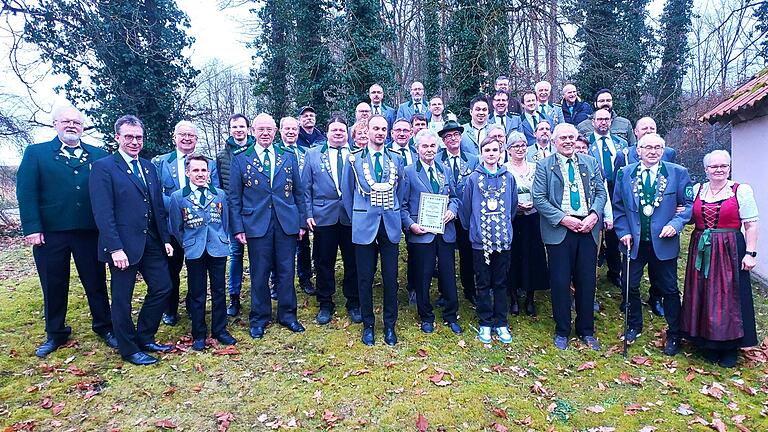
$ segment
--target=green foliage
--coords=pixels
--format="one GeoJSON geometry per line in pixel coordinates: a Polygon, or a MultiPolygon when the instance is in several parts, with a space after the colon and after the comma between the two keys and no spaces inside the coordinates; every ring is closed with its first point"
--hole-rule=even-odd
{"type": "Polygon", "coordinates": [[[261,67],[254,73],[255,83],[254,92],[255,96],[262,96],[266,103],[259,107],[277,119],[289,114],[291,103],[289,92],[290,63],[293,52],[293,41],[295,37],[295,28],[293,24],[292,9],[293,2],[289,0],[266,0],[257,12],[261,25],[261,31],[255,43],[257,57],[261,57],[262,61],[261,67]]]}
{"type": "Polygon", "coordinates": [[[144,121],[146,138],[143,154],[148,157],[172,148],[172,128],[187,110],[182,97],[184,90],[192,87],[197,72],[181,54],[194,40],[185,34],[190,22],[172,0],[63,2],[54,0],[41,0],[38,5],[30,8],[26,28],[26,40],[38,46],[43,60],[51,62],[54,72],[69,77],[63,88],[67,97],[94,119],[96,128],[107,137],[112,137],[114,120],[125,114],[135,114],[144,121]]]}
{"type": "Polygon", "coordinates": [[[652,116],[656,122],[659,133],[665,134],[674,127],[680,108],[680,100],[682,93],[682,81],[687,69],[687,61],[689,54],[688,37],[691,27],[691,13],[693,0],[667,0],[661,19],[661,31],[659,40],[662,50],[660,67],[652,84],[654,90],[655,102],[652,112],[652,116]]]}
{"type": "Polygon", "coordinates": [[[425,98],[429,98],[438,94],[442,90],[443,84],[440,47],[443,36],[438,20],[440,3],[438,0],[424,0],[422,4],[422,18],[425,34],[423,54],[425,61],[424,69],[425,73],[423,84],[425,88],[425,98]]]}
{"type": "Polygon", "coordinates": [[[645,90],[644,86],[651,57],[650,51],[652,40],[650,30],[646,23],[648,0],[630,0],[619,2],[607,0],[573,0],[563,9],[578,29],[575,38],[583,47],[580,57],[581,64],[573,79],[587,100],[594,102],[593,96],[596,91],[602,88],[610,88],[613,98],[613,108],[618,114],[626,117],[633,121],[639,117],[640,99],[645,90]]]}
{"type": "MultiPolygon", "coordinates": [[[[759,21],[755,27],[756,32],[764,33],[768,32],[768,2],[763,1],[759,3],[759,5],[755,11],[754,10],[753,16],[759,21]]],[[[767,64],[768,62],[768,38],[763,37],[761,43],[760,41],[761,55],[767,64]]]]}

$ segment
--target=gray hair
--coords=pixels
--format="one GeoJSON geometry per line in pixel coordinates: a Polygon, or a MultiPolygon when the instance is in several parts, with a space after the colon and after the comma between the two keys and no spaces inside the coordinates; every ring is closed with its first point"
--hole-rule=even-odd
{"type": "Polygon", "coordinates": [[[552,132],[551,138],[553,141],[558,139],[565,128],[566,129],[571,129],[577,133],[578,135],[578,131],[576,127],[569,123],[559,123],[559,124],[555,126],[554,130],[552,132]]]}
{"type": "Polygon", "coordinates": [[[517,142],[523,142],[527,144],[527,139],[524,134],[524,133],[517,131],[512,131],[507,138],[506,145],[507,149],[508,148],[513,144],[517,142]]]}
{"type": "Polygon", "coordinates": [[[62,105],[54,108],[51,114],[53,121],[56,121],[62,116],[64,112],[71,111],[77,112],[81,122],[85,124],[85,117],[81,111],[72,105],[62,105]]]}
{"type": "Polygon", "coordinates": [[[637,148],[645,147],[647,141],[652,140],[659,140],[664,147],[666,145],[665,141],[659,134],[655,133],[648,133],[643,136],[637,143],[637,148]]]}
{"type": "Polygon", "coordinates": [[[703,158],[703,164],[705,168],[709,166],[709,163],[713,157],[719,156],[723,156],[727,158],[729,166],[731,163],[731,157],[728,151],[720,149],[716,149],[706,154],[703,158]]]}
{"type": "Polygon", "coordinates": [[[489,134],[492,130],[496,129],[500,129],[505,135],[506,137],[506,131],[503,125],[496,123],[492,123],[494,124],[488,124],[487,130],[486,133],[489,134]]]}
{"type": "Polygon", "coordinates": [[[143,133],[144,129],[144,125],[142,121],[137,117],[129,114],[130,115],[125,115],[120,117],[115,123],[114,128],[116,135],[121,135],[120,129],[123,125],[128,124],[128,125],[141,127],[143,133]]]}
{"type": "Polygon", "coordinates": [[[195,151],[185,156],[185,170],[189,168],[190,165],[193,160],[197,160],[206,162],[206,166],[208,163],[208,158],[204,155],[197,151],[195,151]]]}
{"type": "Polygon", "coordinates": [[[429,128],[426,128],[419,131],[414,137],[414,142],[417,148],[421,142],[424,138],[431,137],[435,138],[436,143],[439,147],[442,141],[437,133],[433,130],[429,128]]]}
{"type": "Polygon", "coordinates": [[[181,127],[187,127],[191,128],[197,132],[197,128],[193,122],[186,120],[180,120],[174,127],[174,134],[176,134],[181,127]]]}
{"type": "Polygon", "coordinates": [[[295,121],[298,127],[299,121],[294,117],[291,116],[281,117],[279,124],[280,130],[284,126],[285,122],[290,121],[295,121]]]}

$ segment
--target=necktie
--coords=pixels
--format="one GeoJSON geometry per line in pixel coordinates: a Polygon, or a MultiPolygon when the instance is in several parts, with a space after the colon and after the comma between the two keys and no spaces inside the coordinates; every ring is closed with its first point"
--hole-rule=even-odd
{"type": "MultiPolygon", "coordinates": [[[[186,169],[184,172],[184,177],[183,175],[184,180],[183,185],[180,180],[180,188],[184,188],[185,186],[189,184],[189,178],[186,173],[186,169]]],[[[186,154],[183,158],[182,166],[186,166],[186,162],[187,156],[186,154]]],[[[181,176],[178,177],[181,179],[181,176]]]]}
{"type": "Polygon", "coordinates": [[[421,113],[421,104],[420,102],[416,102],[415,105],[415,113],[421,113]]]}
{"type": "Polygon", "coordinates": [[[381,158],[381,153],[376,152],[378,153],[374,153],[375,160],[374,167],[374,171],[376,178],[377,182],[381,182],[383,173],[383,170],[380,158],[381,158]]]}
{"type": "Polygon", "coordinates": [[[458,161],[457,163],[458,156],[452,156],[452,168],[453,173],[454,181],[458,181],[459,175],[459,170],[458,161]]]}
{"type": "Polygon", "coordinates": [[[439,191],[439,185],[434,175],[434,169],[433,167],[429,167],[429,172],[430,182],[432,187],[433,193],[437,194],[439,191]]]}
{"type": "Polygon", "coordinates": [[[137,178],[144,189],[148,188],[142,177],[140,173],[140,169],[139,167],[138,160],[135,159],[131,161],[132,169],[132,170],[134,174],[137,178]]]}
{"type": "Polygon", "coordinates": [[[601,137],[602,145],[602,161],[604,169],[605,176],[608,181],[612,181],[612,177],[613,172],[612,167],[611,154],[610,150],[608,146],[606,137],[601,137]]]}
{"type": "Polygon", "coordinates": [[[341,181],[343,169],[343,163],[344,163],[342,155],[342,149],[338,147],[337,152],[336,160],[337,170],[337,185],[340,191],[341,185],[341,181]]]}
{"type": "Polygon", "coordinates": [[[649,193],[653,190],[651,180],[651,172],[649,168],[645,168],[643,172],[644,178],[644,183],[643,188],[649,193]]]}
{"type": "Polygon", "coordinates": [[[536,115],[532,114],[530,114],[530,116],[533,122],[533,126],[534,132],[537,127],[538,121],[536,117],[537,117],[536,115]]]}
{"type": "Polygon", "coordinates": [[[481,143],[481,135],[482,129],[478,129],[477,132],[477,141],[478,147],[481,143]]]}
{"type": "Polygon", "coordinates": [[[64,147],[67,153],[69,158],[75,158],[76,156],[76,150],[80,149],[79,145],[74,147],[66,146],[64,147]]]}
{"type": "Polygon", "coordinates": [[[202,187],[198,189],[198,190],[200,194],[199,200],[200,206],[205,206],[206,202],[206,198],[205,194],[206,188],[204,187],[202,187]]]}
{"type": "Polygon", "coordinates": [[[540,104],[540,112],[543,116],[544,114],[545,116],[546,112],[545,104],[540,104]]]}
{"type": "Polygon", "coordinates": [[[400,151],[401,155],[402,154],[404,166],[408,166],[407,151],[409,151],[405,148],[401,148],[400,151]]]}
{"type": "Polygon", "coordinates": [[[374,106],[374,113],[375,115],[379,115],[380,114],[379,110],[379,106],[374,106]]]}
{"type": "Polygon", "coordinates": [[[573,210],[578,210],[580,207],[580,196],[578,186],[575,182],[575,170],[573,164],[573,160],[569,158],[567,164],[568,162],[568,174],[570,186],[570,205],[573,210]]]}
{"type": "Polygon", "coordinates": [[[271,166],[270,151],[265,149],[263,159],[263,164],[265,171],[266,169],[266,174],[270,180],[270,185],[272,180],[271,170],[271,166]]]}
{"type": "Polygon", "coordinates": [[[505,128],[505,124],[504,119],[505,115],[499,115],[498,117],[501,125],[504,129],[505,128]]]}

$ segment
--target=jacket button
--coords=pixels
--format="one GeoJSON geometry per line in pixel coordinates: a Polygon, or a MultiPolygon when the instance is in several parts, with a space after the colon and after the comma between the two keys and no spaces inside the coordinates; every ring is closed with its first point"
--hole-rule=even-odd
{"type": "Polygon", "coordinates": [[[73,172],[76,176],[79,172],[77,170],[74,170],[73,172]]]}
{"type": "Polygon", "coordinates": [[[147,202],[147,200],[145,197],[143,201],[146,202],[147,202]]]}
{"type": "Polygon", "coordinates": [[[76,186],[76,190],[80,190],[82,188],[79,186],[80,185],[76,186]]]}
{"type": "Polygon", "coordinates": [[[75,204],[79,207],[80,207],[83,205],[79,202],[78,202],[75,204]]]}
{"type": "Polygon", "coordinates": [[[146,228],[145,230],[144,228],[143,233],[146,234],[147,232],[146,228]]]}
{"type": "Polygon", "coordinates": [[[148,218],[148,214],[145,214],[144,217],[147,218],[148,218]]]}

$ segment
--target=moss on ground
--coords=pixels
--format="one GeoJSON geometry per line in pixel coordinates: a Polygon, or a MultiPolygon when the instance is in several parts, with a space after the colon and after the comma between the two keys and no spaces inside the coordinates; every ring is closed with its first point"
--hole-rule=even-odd
{"type": "MultiPolygon", "coordinates": [[[[402,292],[398,333],[400,342],[394,349],[383,344],[379,320],[376,347],[368,348],[359,343],[360,325],[350,323],[342,308],[329,326],[315,325],[316,302],[299,293],[299,317],[308,330],[298,336],[279,326],[269,326],[264,340],[252,341],[246,324],[239,320],[229,327],[238,342],[236,355],[216,355],[211,347],[202,355],[193,351],[167,354],[157,366],[140,368],[125,364],[90,331],[89,310],[73,270],[68,319],[76,346],[60,349],[42,361],[33,356],[35,347],[43,339],[42,302],[36,275],[22,272],[0,283],[0,426],[35,424],[37,430],[152,430],[173,425],[179,430],[213,431],[228,421],[230,431],[261,430],[278,428],[351,430],[415,430],[420,413],[428,424],[428,430],[598,430],[637,431],[649,425],[660,431],[709,429],[702,422],[721,421],[732,430],[738,422],[753,431],[768,430],[768,393],[767,364],[741,364],[738,369],[726,370],[705,362],[690,347],[673,359],[662,356],[657,345],[665,322],[644,310],[645,330],[638,342],[631,347],[632,361],[624,361],[618,349],[623,316],[618,310],[620,293],[601,277],[597,293],[603,308],[596,318],[597,335],[605,348],[597,354],[572,341],[570,350],[561,353],[551,346],[553,327],[548,293],[538,293],[539,318],[510,317],[513,344],[484,346],[475,341],[475,311],[462,302],[459,319],[466,332],[459,338],[441,324],[431,336],[419,332],[416,312],[402,292]],[[709,395],[700,392],[715,382],[723,387],[709,395]]],[[[22,269],[32,266],[28,248],[12,247],[0,253],[0,265],[22,269]]],[[[161,326],[157,340],[176,343],[189,333],[189,321],[184,315],[177,327],[161,326]]],[[[765,337],[768,324],[766,296],[755,293],[760,336],[765,337]]],[[[406,277],[402,269],[399,278],[402,286],[406,277]]],[[[136,297],[146,288],[140,282],[136,297]]]]}

